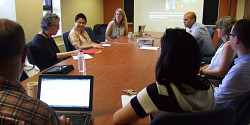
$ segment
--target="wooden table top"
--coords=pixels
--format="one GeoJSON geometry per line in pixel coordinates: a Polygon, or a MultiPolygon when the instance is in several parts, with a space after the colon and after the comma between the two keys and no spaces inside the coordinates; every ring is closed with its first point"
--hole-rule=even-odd
{"type": "MultiPolygon", "coordinates": [[[[140,46],[136,45],[136,38],[129,39],[126,37],[120,37],[122,38],[115,39],[114,42],[107,42],[112,45],[109,47],[104,47],[100,53],[91,56],[95,58],[86,60],[86,69],[87,75],[93,75],[94,77],[93,103],[92,120],[92,125],[110,125],[114,124],[112,118],[113,120],[113,115],[121,106],[121,95],[127,94],[120,90],[131,89],[138,92],[145,87],[150,84],[156,81],[154,71],[155,73],[155,65],[160,54],[160,50],[144,50],[140,49],[139,50],[140,46]]],[[[78,62],[71,58],[65,60],[55,65],[65,65],[69,64],[73,65],[75,69],[68,74],[73,75],[81,75],[82,73],[78,72],[78,62]]],[[[151,37],[155,38],[154,46],[160,46],[159,40],[163,33],[156,33],[150,32],[151,37]]],[[[40,73],[21,82],[21,83],[27,91],[26,82],[37,81],[40,73]]],[[[149,118],[145,118],[137,121],[132,124],[141,125],[149,124],[150,122],[149,118]]]]}

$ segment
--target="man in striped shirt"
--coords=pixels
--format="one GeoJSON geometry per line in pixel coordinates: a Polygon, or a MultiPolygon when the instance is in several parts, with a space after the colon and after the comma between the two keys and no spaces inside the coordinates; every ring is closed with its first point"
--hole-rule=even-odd
{"type": "Polygon", "coordinates": [[[24,31],[22,27],[18,23],[5,19],[0,19],[0,124],[5,124],[18,125],[22,124],[39,125],[58,125],[60,124],[65,125],[70,124],[70,119],[66,119],[64,115],[59,119],[54,111],[45,103],[40,100],[31,97],[27,95],[25,90],[19,82],[20,77],[23,71],[24,64],[27,51],[27,46],[25,46],[25,40],[24,31]]]}
{"type": "Polygon", "coordinates": [[[196,23],[196,14],[193,12],[187,12],[184,16],[184,23],[185,27],[189,28],[190,29],[189,32],[192,36],[194,36],[199,45],[200,48],[203,55],[208,56],[210,56],[214,54],[215,50],[213,43],[213,42],[209,33],[206,27],[202,24],[196,23]]]}

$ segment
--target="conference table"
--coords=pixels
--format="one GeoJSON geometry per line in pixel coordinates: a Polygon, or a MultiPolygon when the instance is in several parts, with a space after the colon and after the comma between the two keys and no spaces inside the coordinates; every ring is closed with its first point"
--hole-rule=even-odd
{"type": "MultiPolygon", "coordinates": [[[[160,50],[146,50],[140,49],[141,46],[137,45],[136,42],[137,38],[132,36],[129,40],[127,36],[124,36],[107,43],[112,45],[102,48],[104,49],[99,49],[103,52],[97,54],[91,55],[94,58],[90,59],[86,59],[86,74],[94,76],[93,103],[92,120],[91,125],[113,125],[113,115],[116,111],[122,107],[121,100],[121,95],[129,95],[126,93],[122,92],[122,90],[132,89],[137,93],[148,85],[155,82],[155,66],[158,58],[160,54],[160,50]]],[[[56,66],[61,65],[65,65],[69,64],[73,65],[75,69],[67,75],[82,75],[84,74],[78,71],[78,62],[71,57],[55,65],[56,66]]],[[[158,32],[146,32],[151,35],[147,37],[154,37],[154,46],[160,47],[160,39],[164,33],[158,32]]],[[[25,80],[21,82],[21,83],[27,92],[27,83],[29,82],[38,81],[39,75],[43,73],[42,72],[25,80]]],[[[131,124],[140,125],[145,125],[150,123],[149,117],[143,118],[131,124]]]]}

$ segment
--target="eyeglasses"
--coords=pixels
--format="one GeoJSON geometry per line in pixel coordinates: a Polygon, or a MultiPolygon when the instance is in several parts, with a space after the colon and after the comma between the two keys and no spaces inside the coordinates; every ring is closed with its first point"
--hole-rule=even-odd
{"type": "Polygon", "coordinates": [[[227,35],[229,39],[231,35],[232,36],[234,37],[236,35],[232,34],[228,33],[227,35]]]}

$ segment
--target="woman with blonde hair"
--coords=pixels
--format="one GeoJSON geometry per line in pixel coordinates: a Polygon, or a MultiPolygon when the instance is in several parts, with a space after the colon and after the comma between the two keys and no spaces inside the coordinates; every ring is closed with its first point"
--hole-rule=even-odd
{"type": "Polygon", "coordinates": [[[115,11],[115,12],[113,20],[108,24],[106,31],[105,38],[106,36],[106,41],[111,41],[116,38],[119,38],[120,37],[128,34],[128,25],[126,15],[123,9],[119,8],[115,11]]]}

